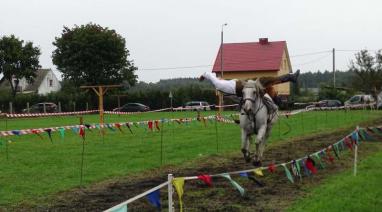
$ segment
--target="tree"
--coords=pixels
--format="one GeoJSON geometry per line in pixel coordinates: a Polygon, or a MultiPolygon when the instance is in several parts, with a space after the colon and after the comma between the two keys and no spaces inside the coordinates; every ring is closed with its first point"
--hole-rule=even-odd
{"type": "Polygon", "coordinates": [[[109,84],[118,84],[126,82],[133,86],[137,81],[137,77],[133,72],[137,70],[132,61],[128,61],[129,52],[126,48],[126,42],[124,38],[113,30],[101,27],[100,25],[90,23],[86,25],[76,26],[71,29],[65,26],[60,37],[56,37],[53,43],[56,48],[53,52],[52,58],[54,63],[63,74],[63,78],[72,81],[75,86],[86,85],[109,84]]]}
{"type": "Polygon", "coordinates": [[[40,68],[39,62],[40,50],[38,47],[34,47],[32,42],[26,42],[24,46],[24,40],[20,40],[13,35],[9,36],[3,36],[0,40],[0,71],[4,76],[4,77],[10,84],[11,88],[12,96],[15,97],[19,83],[20,79],[25,78],[31,84],[36,76],[37,69],[40,68]]]}
{"type": "Polygon", "coordinates": [[[349,70],[355,73],[355,77],[353,77],[353,84],[354,88],[358,89],[366,93],[370,93],[376,100],[378,106],[378,100],[377,95],[381,92],[382,84],[382,55],[380,50],[376,53],[374,58],[367,50],[361,50],[360,52],[356,53],[354,62],[352,59],[349,70]]]}

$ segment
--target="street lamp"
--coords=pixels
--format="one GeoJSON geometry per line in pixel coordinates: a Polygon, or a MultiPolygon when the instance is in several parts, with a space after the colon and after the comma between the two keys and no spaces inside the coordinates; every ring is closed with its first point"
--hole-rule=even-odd
{"type": "Polygon", "coordinates": [[[223,40],[224,36],[223,31],[224,26],[226,26],[229,24],[225,23],[223,25],[222,23],[221,30],[221,43],[220,50],[221,68],[220,66],[221,70],[221,78],[223,78],[223,40]]]}

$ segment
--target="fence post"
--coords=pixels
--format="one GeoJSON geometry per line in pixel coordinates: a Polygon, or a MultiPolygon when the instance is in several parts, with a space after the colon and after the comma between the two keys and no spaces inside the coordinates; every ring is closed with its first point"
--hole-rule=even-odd
{"type": "Polygon", "coordinates": [[[73,109],[75,113],[76,111],[76,102],[74,100],[73,105],[73,109]]]}
{"type": "Polygon", "coordinates": [[[89,105],[87,101],[86,103],[86,111],[90,110],[89,109],[89,105]]]}
{"type": "Polygon", "coordinates": [[[172,187],[173,176],[172,174],[168,174],[168,210],[169,212],[173,212],[174,211],[173,200],[173,185],[172,187]]]}
{"type": "Polygon", "coordinates": [[[58,102],[58,112],[62,112],[61,106],[61,102],[58,102]]]}
{"type": "Polygon", "coordinates": [[[31,103],[27,102],[27,113],[30,113],[30,104],[31,103]]]}
{"type": "Polygon", "coordinates": [[[13,112],[13,103],[11,102],[9,102],[9,113],[12,114],[13,112]]]}
{"type": "Polygon", "coordinates": [[[357,138],[355,139],[357,139],[356,144],[354,150],[354,168],[353,173],[355,177],[357,174],[357,166],[358,150],[358,138],[359,140],[358,136],[359,136],[358,134],[359,128],[358,125],[356,129],[357,134],[357,138]]]}
{"type": "Polygon", "coordinates": [[[216,141],[216,150],[218,154],[219,150],[219,146],[218,133],[218,124],[217,126],[218,119],[217,121],[218,117],[217,119],[217,114],[215,114],[215,127],[216,141]]]}
{"type": "Polygon", "coordinates": [[[46,113],[46,104],[44,102],[43,107],[43,112],[46,113]]]}
{"type": "Polygon", "coordinates": [[[160,146],[161,144],[160,150],[161,148],[161,154],[160,161],[161,161],[160,163],[162,166],[163,162],[163,137],[164,125],[162,120],[164,120],[162,117],[161,122],[161,130],[160,128],[161,134],[161,139],[160,146]]]}

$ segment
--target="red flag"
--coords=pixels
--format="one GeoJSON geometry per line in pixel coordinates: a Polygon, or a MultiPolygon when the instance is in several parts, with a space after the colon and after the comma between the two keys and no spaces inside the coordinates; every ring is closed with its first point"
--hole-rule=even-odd
{"type": "Polygon", "coordinates": [[[210,175],[200,175],[196,177],[201,180],[207,185],[211,187],[212,186],[212,182],[211,177],[210,175]]]}
{"type": "Polygon", "coordinates": [[[328,146],[330,147],[326,148],[326,156],[327,160],[331,162],[332,163],[334,163],[334,158],[331,154],[331,152],[332,146],[328,146]]]}
{"type": "Polygon", "coordinates": [[[85,131],[84,127],[81,126],[79,131],[79,135],[84,139],[85,139],[85,131]]]}
{"type": "Polygon", "coordinates": [[[120,123],[116,123],[114,124],[117,129],[121,132],[123,133],[123,131],[122,131],[120,123]]]}
{"type": "Polygon", "coordinates": [[[268,167],[268,171],[272,173],[274,173],[276,171],[276,167],[274,163],[271,163],[268,167]]]}
{"type": "Polygon", "coordinates": [[[317,173],[317,169],[315,167],[315,162],[309,157],[308,157],[305,162],[305,164],[307,168],[308,169],[310,170],[312,174],[316,174],[317,173]]]}
{"type": "Polygon", "coordinates": [[[159,121],[157,120],[155,120],[155,126],[158,131],[160,131],[159,125],[159,121]]]}
{"type": "Polygon", "coordinates": [[[153,122],[152,121],[148,121],[148,126],[151,131],[153,130],[153,122]]]}
{"type": "Polygon", "coordinates": [[[39,130],[33,129],[30,131],[34,134],[38,135],[40,138],[41,139],[43,139],[42,135],[41,135],[39,130]]]}
{"type": "Polygon", "coordinates": [[[352,142],[349,137],[345,137],[344,141],[346,145],[347,145],[350,150],[353,150],[353,146],[352,142]]]}

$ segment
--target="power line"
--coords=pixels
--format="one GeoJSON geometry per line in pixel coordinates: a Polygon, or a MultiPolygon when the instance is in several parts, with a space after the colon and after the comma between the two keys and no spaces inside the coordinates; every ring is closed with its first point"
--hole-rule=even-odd
{"type": "MultiPolygon", "coordinates": [[[[194,66],[187,66],[169,67],[164,67],[152,68],[148,68],[138,69],[142,71],[163,70],[166,70],[183,69],[198,68],[211,67],[214,65],[196,65],[194,66]]],[[[249,63],[260,62],[269,61],[278,60],[281,58],[279,57],[273,57],[271,58],[255,60],[250,60],[243,62],[227,62],[223,64],[227,65],[238,64],[249,63]]],[[[332,51],[328,50],[327,51],[323,51],[313,52],[302,54],[290,56],[290,58],[299,57],[316,55],[320,54],[329,53],[332,51]]]]}
{"type": "Polygon", "coordinates": [[[323,56],[307,62],[298,64],[294,64],[294,66],[303,66],[309,64],[315,63],[324,59],[332,55],[329,54],[324,56],[323,56]]]}

